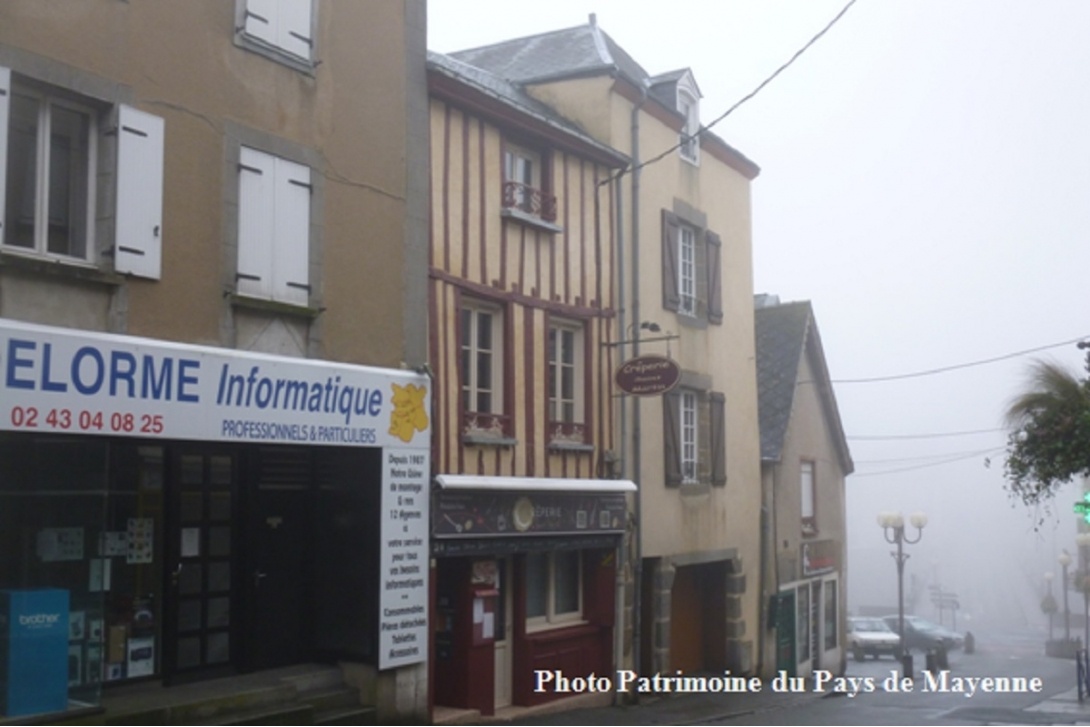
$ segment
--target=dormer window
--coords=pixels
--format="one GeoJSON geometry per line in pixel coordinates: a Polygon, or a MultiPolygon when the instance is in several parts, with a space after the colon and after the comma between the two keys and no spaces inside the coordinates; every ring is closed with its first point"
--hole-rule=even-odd
{"type": "Polygon", "coordinates": [[[699,163],[700,142],[699,135],[700,130],[699,101],[701,97],[700,91],[690,71],[686,70],[680,74],[676,81],[676,90],[675,107],[677,111],[683,118],[683,125],[679,134],[679,154],[682,159],[694,165],[699,163]]]}
{"type": "Polygon", "coordinates": [[[556,199],[548,188],[548,176],[544,167],[542,153],[514,144],[506,143],[504,153],[503,210],[514,212],[515,216],[552,222],[556,220],[556,199]]]}
{"type": "Polygon", "coordinates": [[[685,123],[680,135],[679,152],[682,158],[695,164],[699,162],[699,139],[697,135],[700,129],[699,114],[699,106],[697,97],[685,89],[679,88],[678,95],[678,109],[685,119],[685,123]]]}

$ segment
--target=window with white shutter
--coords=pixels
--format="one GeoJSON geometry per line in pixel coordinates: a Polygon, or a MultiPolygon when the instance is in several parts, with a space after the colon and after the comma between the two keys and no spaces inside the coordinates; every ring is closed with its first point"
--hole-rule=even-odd
{"type": "Polygon", "coordinates": [[[164,119],[127,106],[120,106],[118,116],[118,164],[115,253],[115,271],[158,280],[161,274],[161,258],[163,187],[164,119]]]}
{"type": "Polygon", "coordinates": [[[239,0],[242,18],[240,23],[241,39],[255,43],[260,47],[300,61],[310,62],[313,57],[313,0],[239,0]]]}
{"type": "Polygon", "coordinates": [[[310,170],[306,166],[243,146],[240,150],[239,177],[239,219],[237,285],[239,294],[305,306],[309,301],[310,170]]]}

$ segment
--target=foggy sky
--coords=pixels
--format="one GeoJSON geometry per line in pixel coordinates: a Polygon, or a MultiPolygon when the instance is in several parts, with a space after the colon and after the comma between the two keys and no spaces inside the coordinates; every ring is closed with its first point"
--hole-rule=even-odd
{"type": "MultiPolygon", "coordinates": [[[[754,291],[812,300],[833,381],[895,376],[982,361],[1090,335],[1086,301],[1090,280],[1090,98],[1085,89],[1090,60],[1090,4],[1073,1],[859,0],[829,32],[757,96],[712,128],[762,168],[753,185],[754,291]]],[[[918,613],[933,616],[924,588],[936,581],[962,598],[959,628],[976,624],[1031,630],[1048,626],[1038,610],[1046,571],[1061,572],[1055,558],[1064,547],[1074,552],[1076,486],[1068,487],[1049,513],[1028,511],[1004,492],[1002,410],[1022,384],[1032,355],[937,374],[871,383],[837,383],[835,389],[857,472],[848,479],[849,606],[896,604],[896,570],[874,516],[881,510],[925,511],[930,520],[906,570],[923,596],[918,613]],[[878,440],[869,437],[980,431],[977,435],[878,440]]],[[[652,75],[689,66],[702,92],[701,119],[707,125],[789,59],[846,4],[838,0],[556,0],[533,4],[486,0],[429,0],[429,49],[446,52],[587,23],[588,13],[652,75]]],[[[1081,371],[1081,353],[1069,345],[1038,353],[1081,371]]],[[[1072,593],[1072,609],[1082,613],[1082,597],[1072,593]]]]}

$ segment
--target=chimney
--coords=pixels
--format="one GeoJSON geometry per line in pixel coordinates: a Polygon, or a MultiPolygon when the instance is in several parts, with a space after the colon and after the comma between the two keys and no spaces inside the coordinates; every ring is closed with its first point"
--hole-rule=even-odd
{"type": "Polygon", "coordinates": [[[596,13],[589,13],[589,23],[591,27],[597,27],[597,22],[596,13]]]}
{"type": "Polygon", "coordinates": [[[754,295],[754,305],[755,309],[759,309],[777,306],[780,305],[780,299],[778,295],[774,294],[761,293],[754,295]]]}

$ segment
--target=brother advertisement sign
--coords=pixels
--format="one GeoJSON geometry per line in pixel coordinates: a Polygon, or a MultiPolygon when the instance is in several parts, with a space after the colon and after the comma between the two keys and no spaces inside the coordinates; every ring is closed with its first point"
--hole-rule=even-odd
{"type": "Polygon", "coordinates": [[[169,439],[328,445],[427,448],[429,443],[429,379],[411,372],[259,354],[106,334],[79,332],[0,319],[0,430],[145,437],[169,439]]]}

